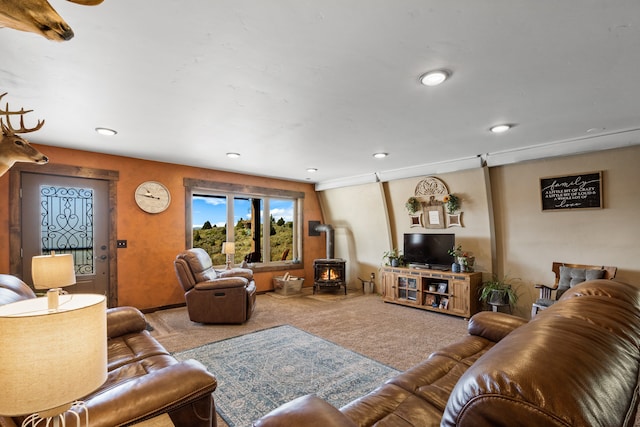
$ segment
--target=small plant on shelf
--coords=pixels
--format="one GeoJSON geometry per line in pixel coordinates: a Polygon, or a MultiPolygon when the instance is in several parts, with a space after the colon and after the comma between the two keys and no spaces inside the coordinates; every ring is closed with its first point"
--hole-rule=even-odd
{"type": "Polygon", "coordinates": [[[452,214],[454,214],[460,207],[460,201],[459,197],[453,194],[449,194],[445,196],[444,195],[443,202],[447,211],[447,213],[452,214]]]}
{"type": "Polygon", "coordinates": [[[461,245],[458,245],[458,246],[448,250],[448,254],[453,256],[456,258],[464,256],[467,256],[463,254],[466,254],[462,249],[461,245]]]}
{"type": "Polygon", "coordinates": [[[475,257],[471,255],[471,253],[462,250],[461,244],[457,246],[449,250],[448,251],[449,255],[453,256],[456,264],[460,266],[461,271],[466,272],[470,272],[474,271],[475,257]]]}
{"type": "Polygon", "coordinates": [[[383,254],[383,261],[387,266],[391,266],[395,267],[404,265],[404,257],[401,252],[397,249],[393,249],[388,251],[383,254]]]}
{"type": "Polygon", "coordinates": [[[491,280],[485,281],[480,289],[479,300],[487,304],[504,305],[509,305],[512,307],[517,303],[519,296],[517,290],[519,283],[519,279],[512,279],[505,276],[501,278],[494,274],[491,280]]]}

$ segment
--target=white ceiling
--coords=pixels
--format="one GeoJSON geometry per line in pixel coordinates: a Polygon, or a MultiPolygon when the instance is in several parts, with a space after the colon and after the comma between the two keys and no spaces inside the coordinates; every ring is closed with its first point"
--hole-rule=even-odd
{"type": "Polygon", "coordinates": [[[430,164],[472,158],[472,165],[480,165],[480,157],[496,164],[524,158],[579,152],[640,143],[640,2],[611,0],[324,0],[106,0],[99,6],[87,7],[60,0],[50,2],[74,30],[76,38],[60,44],[29,33],[0,28],[0,89],[12,107],[34,109],[27,117],[27,125],[46,118],[45,127],[27,137],[37,143],[250,174],[326,184],[338,180],[355,181],[429,172],[430,164]],[[418,83],[419,74],[438,67],[452,70],[452,78],[439,87],[427,88],[418,83]],[[510,132],[499,135],[489,133],[489,126],[504,122],[518,125],[510,132]],[[116,137],[104,137],[93,132],[98,125],[118,130],[116,137]],[[382,160],[371,157],[378,150],[390,154],[382,160]],[[226,152],[239,152],[240,159],[227,159],[226,152]],[[319,169],[312,175],[305,170],[311,167],[319,169]]]}

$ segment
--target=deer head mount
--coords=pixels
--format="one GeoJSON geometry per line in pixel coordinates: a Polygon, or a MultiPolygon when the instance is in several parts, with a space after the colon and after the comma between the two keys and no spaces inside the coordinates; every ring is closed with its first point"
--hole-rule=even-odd
{"type": "MultiPolygon", "coordinates": [[[[46,0],[0,0],[0,27],[5,27],[12,28],[17,30],[39,34],[50,40],[57,41],[63,41],[70,40],[74,35],[73,31],[70,27],[60,16],[46,0]]],[[[68,0],[74,3],[91,6],[100,4],[104,0],[68,0]]]]}
{"type": "MultiPolygon", "coordinates": [[[[2,132],[2,137],[0,140],[0,176],[4,175],[16,162],[29,162],[39,164],[47,164],[48,158],[36,149],[25,139],[17,135],[32,132],[39,130],[44,124],[44,120],[38,120],[36,126],[29,128],[25,127],[24,120],[24,114],[31,112],[33,110],[25,110],[22,108],[17,111],[10,111],[8,102],[4,110],[0,109],[0,115],[4,115],[5,120],[0,116],[0,125],[2,132]],[[11,125],[10,115],[20,115],[20,128],[16,129],[11,125]]],[[[0,95],[0,100],[4,97],[7,93],[0,95]]]]}

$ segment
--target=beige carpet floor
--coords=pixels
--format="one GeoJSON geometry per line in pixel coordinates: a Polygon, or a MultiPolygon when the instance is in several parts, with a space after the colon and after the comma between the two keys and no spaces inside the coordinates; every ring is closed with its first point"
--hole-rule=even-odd
{"type": "Polygon", "coordinates": [[[303,295],[296,297],[281,297],[273,293],[258,295],[255,312],[249,321],[241,325],[206,325],[190,322],[185,307],[158,311],[145,315],[154,329],[151,334],[171,352],[180,351],[216,341],[275,326],[289,324],[400,370],[405,370],[427,357],[429,353],[458,339],[466,333],[467,321],[457,317],[434,313],[382,302],[380,296],[350,290],[348,295],[324,292],[314,296],[305,288],[303,295]]]}

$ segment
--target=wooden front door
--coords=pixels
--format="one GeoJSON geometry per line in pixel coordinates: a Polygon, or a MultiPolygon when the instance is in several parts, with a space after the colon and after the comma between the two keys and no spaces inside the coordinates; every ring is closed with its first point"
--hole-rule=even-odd
{"type": "Polygon", "coordinates": [[[23,173],[22,179],[23,269],[23,280],[31,285],[31,258],[37,255],[48,255],[52,250],[59,254],[72,254],[74,261],[77,284],[64,289],[71,293],[95,293],[107,296],[109,287],[108,262],[109,258],[108,231],[108,181],[27,173],[23,173]]]}
{"type": "Polygon", "coordinates": [[[39,173],[43,169],[12,171],[11,192],[11,229],[19,232],[11,234],[11,272],[32,286],[31,265],[33,256],[47,254],[53,250],[57,253],[67,253],[73,255],[77,284],[64,289],[71,293],[96,293],[106,295],[109,306],[117,306],[117,290],[115,232],[115,184],[117,173],[99,170],[78,170],[77,168],[51,165],[45,173],[39,173]]]}

